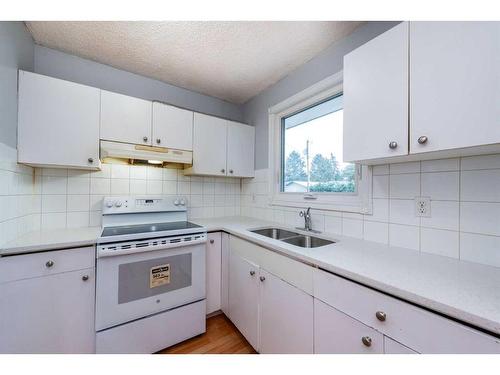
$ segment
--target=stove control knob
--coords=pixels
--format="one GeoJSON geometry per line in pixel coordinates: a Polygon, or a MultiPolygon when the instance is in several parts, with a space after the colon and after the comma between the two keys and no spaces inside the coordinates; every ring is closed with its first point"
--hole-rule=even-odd
{"type": "Polygon", "coordinates": [[[107,201],[106,206],[109,208],[113,207],[113,202],[111,201],[107,201]]]}
{"type": "Polygon", "coordinates": [[[118,208],[122,206],[122,202],[120,201],[116,201],[115,203],[115,207],[117,207],[118,208]]]}
{"type": "Polygon", "coordinates": [[[174,200],[174,205],[177,206],[180,204],[179,200],[177,199],[174,200]]]}
{"type": "Polygon", "coordinates": [[[184,206],[186,203],[185,199],[181,199],[180,201],[180,205],[184,206]]]}

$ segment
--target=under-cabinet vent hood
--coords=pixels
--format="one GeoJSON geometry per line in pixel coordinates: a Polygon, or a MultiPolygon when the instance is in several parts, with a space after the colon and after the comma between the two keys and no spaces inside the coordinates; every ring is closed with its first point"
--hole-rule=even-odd
{"type": "Polygon", "coordinates": [[[114,158],[120,158],[138,160],[152,161],[187,164],[192,164],[192,151],[179,150],[161,147],[149,146],[106,141],[101,141],[100,143],[101,153],[100,151],[101,158],[111,157],[114,158]]]}

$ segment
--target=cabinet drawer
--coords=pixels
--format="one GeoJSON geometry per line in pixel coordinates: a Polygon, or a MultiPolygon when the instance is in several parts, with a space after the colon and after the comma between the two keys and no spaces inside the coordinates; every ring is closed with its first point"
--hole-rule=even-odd
{"type": "Polygon", "coordinates": [[[314,270],[314,296],[352,317],[421,353],[500,353],[500,339],[483,333],[434,313],[339,277],[320,270],[314,270]],[[382,311],[386,317],[383,321],[379,320],[375,314],[382,311]]]}
{"type": "Polygon", "coordinates": [[[327,354],[382,354],[384,347],[384,339],[383,335],[373,329],[328,305],[314,298],[314,353],[327,354]]]}
{"type": "Polygon", "coordinates": [[[95,248],[92,246],[65,250],[51,251],[5,257],[0,258],[0,283],[36,277],[89,268],[94,268],[95,264],[95,248]]]}

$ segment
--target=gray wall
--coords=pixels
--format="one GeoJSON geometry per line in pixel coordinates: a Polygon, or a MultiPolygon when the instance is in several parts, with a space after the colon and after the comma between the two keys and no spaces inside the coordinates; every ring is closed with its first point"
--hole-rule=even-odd
{"type": "Polygon", "coordinates": [[[298,68],[289,75],[243,105],[244,122],[256,126],[256,138],[255,165],[256,169],[268,168],[268,109],[278,103],[329,76],[338,72],[343,69],[343,56],[354,49],[399,23],[400,22],[368,22],[357,29],[350,35],[334,44],[314,58],[298,68]]]}
{"type": "Polygon", "coordinates": [[[16,149],[17,141],[17,69],[33,70],[34,43],[23,22],[0,22],[0,142],[16,149]]]}
{"type": "Polygon", "coordinates": [[[241,106],[212,97],[181,88],[156,80],[115,68],[42,46],[35,45],[35,59],[34,72],[75,82],[148,100],[157,100],[196,111],[238,121],[243,119],[241,106]]]}

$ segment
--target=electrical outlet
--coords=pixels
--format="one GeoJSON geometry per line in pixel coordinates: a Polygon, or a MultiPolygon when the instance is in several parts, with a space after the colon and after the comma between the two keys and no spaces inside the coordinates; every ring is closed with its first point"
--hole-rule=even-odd
{"type": "Polygon", "coordinates": [[[418,217],[430,217],[431,215],[431,202],[430,197],[415,197],[415,216],[418,217]]]}

